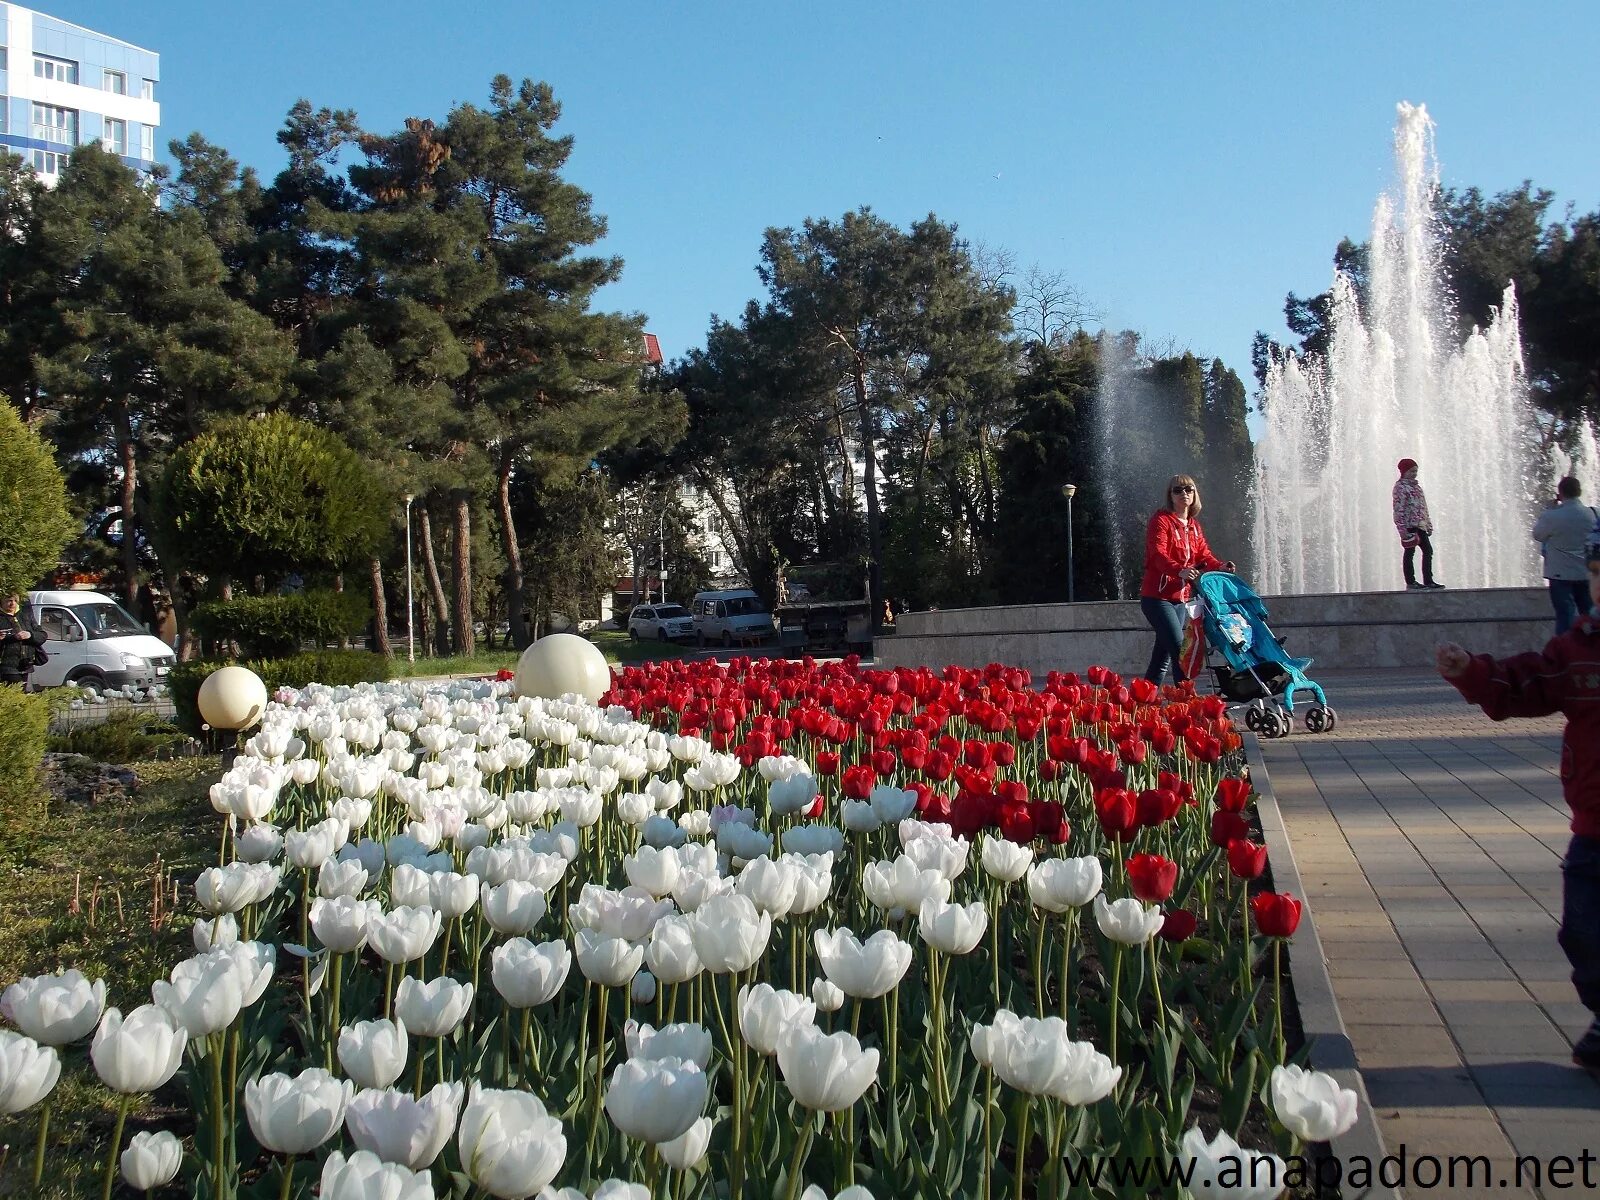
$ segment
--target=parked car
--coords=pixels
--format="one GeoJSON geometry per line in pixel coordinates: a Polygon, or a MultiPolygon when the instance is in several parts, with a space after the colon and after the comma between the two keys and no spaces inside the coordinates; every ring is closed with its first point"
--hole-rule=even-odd
{"type": "Polygon", "coordinates": [[[686,641],[695,636],[695,625],[690,613],[682,606],[677,604],[638,605],[631,610],[627,627],[630,638],[675,641],[686,641]]]}
{"type": "Polygon", "coordinates": [[[49,635],[44,647],[49,661],[34,668],[30,682],[36,688],[56,687],[68,682],[102,689],[129,686],[148,688],[165,681],[176,659],[173,650],[153,635],[114,600],[100,593],[85,591],[38,591],[26,597],[35,619],[49,635]]]}
{"type": "Polygon", "coordinates": [[[753,635],[764,639],[775,632],[773,617],[757,594],[747,589],[698,592],[691,605],[696,638],[700,645],[719,643],[726,648],[753,635]]]}

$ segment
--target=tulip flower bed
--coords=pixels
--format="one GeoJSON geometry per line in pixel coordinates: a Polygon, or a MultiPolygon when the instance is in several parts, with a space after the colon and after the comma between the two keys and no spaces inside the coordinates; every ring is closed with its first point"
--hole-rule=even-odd
{"type": "MultiPolygon", "coordinates": [[[[127,1012],[107,1005],[107,983],[70,972],[15,981],[0,1008],[19,1032],[0,1032],[0,1116],[48,1103],[64,1055],[83,1055],[123,1103],[103,1153],[105,1188],[182,1186],[197,1196],[433,1197],[709,1197],[1182,1196],[1179,1184],[1115,1171],[1193,1169],[1195,1195],[1271,1196],[1308,1187],[1279,1160],[1349,1128],[1356,1098],[1287,1060],[1280,948],[1299,920],[1299,901],[1261,888],[1266,850],[1250,841],[1250,786],[1237,775],[1240,744],[1218,701],[1093,671],[1032,684],[1020,670],[871,671],[846,663],[739,661],[629,666],[600,704],[514,697],[508,683],[387,684],[281,693],[210,797],[222,819],[218,860],[193,882],[195,951],[127,1012]],[[176,1087],[186,1096],[194,1128],[121,1136],[134,1097],[176,1087]]],[[[47,1113],[25,1171],[43,1172],[47,1113]]]]}

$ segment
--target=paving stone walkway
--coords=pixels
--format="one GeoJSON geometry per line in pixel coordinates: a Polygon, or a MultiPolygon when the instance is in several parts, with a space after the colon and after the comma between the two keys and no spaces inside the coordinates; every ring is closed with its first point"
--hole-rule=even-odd
{"type": "Polygon", "coordinates": [[[1570,834],[1558,776],[1560,718],[1492,724],[1431,672],[1316,672],[1340,716],[1335,732],[1262,742],[1263,754],[1313,912],[1335,991],[1389,1153],[1489,1156],[1494,1178],[1477,1186],[1409,1186],[1405,1196],[1600,1196],[1600,1162],[1591,1157],[1588,1187],[1579,1172],[1535,1188],[1526,1171],[1517,1187],[1516,1157],[1600,1156],[1600,1084],[1570,1064],[1570,1045],[1588,1025],[1589,1013],[1577,1003],[1556,935],[1560,911],[1560,859],[1570,834]]]}

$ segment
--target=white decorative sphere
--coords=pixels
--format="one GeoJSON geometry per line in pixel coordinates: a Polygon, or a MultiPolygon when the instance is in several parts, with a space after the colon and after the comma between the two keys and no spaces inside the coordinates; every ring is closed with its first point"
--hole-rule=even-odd
{"type": "Polygon", "coordinates": [[[263,681],[252,671],[242,666],[233,665],[223,667],[207,676],[201,685],[196,699],[201,718],[215,730],[241,730],[251,727],[261,719],[268,702],[268,693],[263,681]]]}
{"type": "Polygon", "coordinates": [[[579,636],[567,633],[554,633],[546,636],[528,647],[520,656],[512,687],[519,696],[555,698],[574,692],[595,703],[612,685],[612,676],[604,655],[594,644],[579,636]]]}

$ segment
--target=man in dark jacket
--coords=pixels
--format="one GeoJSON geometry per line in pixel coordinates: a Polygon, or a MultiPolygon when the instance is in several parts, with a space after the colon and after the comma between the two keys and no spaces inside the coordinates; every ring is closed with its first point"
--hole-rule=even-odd
{"type": "Polygon", "coordinates": [[[21,607],[19,595],[13,593],[0,600],[0,683],[25,685],[46,640],[47,635],[33,620],[27,609],[21,607]]]}
{"type": "MultiPolygon", "coordinates": [[[[1472,655],[1452,642],[1436,647],[1438,671],[1467,699],[1496,721],[1561,713],[1565,716],[1560,769],[1564,797],[1571,811],[1571,838],[1563,864],[1563,915],[1557,938],[1572,966],[1572,980],[1581,1002],[1595,1015],[1590,1028],[1574,1046],[1573,1062],[1600,1075],[1600,619],[1584,614],[1566,632],[1550,640],[1541,652],[1528,652],[1497,660],[1488,655],[1472,655]]],[[[1600,602],[1600,545],[1591,542],[1585,549],[1591,602],[1600,602]]]]}

